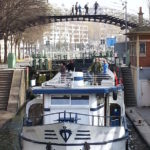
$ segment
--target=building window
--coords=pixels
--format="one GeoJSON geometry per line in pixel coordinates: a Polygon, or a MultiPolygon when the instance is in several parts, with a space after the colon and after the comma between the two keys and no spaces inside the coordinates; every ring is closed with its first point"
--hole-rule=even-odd
{"type": "Polygon", "coordinates": [[[100,42],[101,45],[104,45],[105,43],[105,39],[101,39],[100,42]]]}
{"type": "Polygon", "coordinates": [[[136,56],[136,46],[135,42],[131,42],[130,45],[130,56],[136,56]]]}
{"type": "Polygon", "coordinates": [[[146,43],[144,42],[140,42],[140,56],[146,56],[146,43]]]}

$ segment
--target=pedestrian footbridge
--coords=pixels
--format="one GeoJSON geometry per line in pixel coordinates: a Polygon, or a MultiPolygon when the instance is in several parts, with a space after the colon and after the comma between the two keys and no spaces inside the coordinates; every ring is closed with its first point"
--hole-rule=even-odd
{"type": "MultiPolygon", "coordinates": [[[[91,22],[104,23],[113,25],[118,26],[122,29],[125,29],[127,25],[127,27],[128,29],[137,27],[138,25],[138,15],[132,14],[127,14],[127,20],[123,19],[125,18],[125,15],[123,11],[115,10],[116,9],[104,8],[100,8],[97,10],[97,14],[95,14],[95,10],[92,8],[91,7],[86,15],[84,9],[83,8],[82,14],[78,15],[72,14],[71,10],[66,9],[64,10],[62,9],[57,12],[58,13],[53,13],[52,15],[42,16],[40,16],[34,20],[28,22],[28,26],[30,27],[38,25],[46,24],[50,23],[61,22],[80,21],[86,21],[91,22]]],[[[143,22],[144,25],[148,24],[148,20],[144,19],[143,22]]]]}
{"type": "MultiPolygon", "coordinates": [[[[73,14],[72,13],[71,9],[67,9],[63,8],[57,9],[54,11],[48,10],[47,14],[42,16],[38,16],[33,19],[34,18],[27,20],[22,20],[21,25],[19,25],[14,28],[13,27],[11,33],[15,33],[19,31],[23,33],[26,28],[35,27],[33,26],[43,25],[51,23],[60,22],[81,21],[103,23],[118,26],[122,29],[129,29],[134,28],[139,26],[139,18],[138,14],[128,14],[130,13],[125,14],[123,10],[117,10],[109,8],[105,8],[102,7],[98,8],[96,15],[95,12],[94,8],[89,8],[88,13],[85,14],[84,8],[79,16],[77,13],[77,15],[73,14]],[[126,18],[125,16],[126,14],[126,18]]],[[[143,19],[143,25],[148,25],[149,23],[149,21],[145,19],[143,19]]],[[[1,31],[0,29],[0,38],[4,37],[3,36],[4,31],[1,31]]]]}

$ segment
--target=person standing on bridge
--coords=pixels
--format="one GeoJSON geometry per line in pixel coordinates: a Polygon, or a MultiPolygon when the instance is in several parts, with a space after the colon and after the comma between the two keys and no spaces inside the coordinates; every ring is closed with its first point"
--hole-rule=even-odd
{"type": "Polygon", "coordinates": [[[88,3],[84,6],[85,10],[85,15],[88,15],[88,9],[89,11],[88,3]]]}
{"type": "Polygon", "coordinates": [[[70,14],[74,15],[74,5],[72,5],[72,13],[70,14]]]}
{"type": "Polygon", "coordinates": [[[79,13],[79,15],[82,15],[81,7],[80,3],[78,7],[79,13]]]}
{"type": "Polygon", "coordinates": [[[99,3],[98,5],[97,0],[94,5],[95,13],[94,12],[95,16],[97,14],[97,10],[99,6],[99,3]]]}
{"type": "Polygon", "coordinates": [[[75,6],[76,16],[78,13],[78,2],[76,2],[75,6]]]}

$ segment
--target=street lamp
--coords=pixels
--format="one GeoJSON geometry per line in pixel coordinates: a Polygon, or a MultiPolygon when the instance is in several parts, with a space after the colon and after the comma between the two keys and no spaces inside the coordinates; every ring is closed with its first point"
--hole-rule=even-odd
{"type": "Polygon", "coordinates": [[[48,41],[46,41],[46,46],[47,46],[47,53],[49,53],[49,58],[50,58],[50,40],[48,39],[48,41]],[[49,51],[49,52],[48,51],[49,51]]]}
{"type": "Polygon", "coordinates": [[[122,1],[122,5],[124,6],[123,9],[125,12],[124,11],[125,23],[125,55],[127,55],[127,34],[126,36],[128,27],[127,24],[127,1],[125,0],[126,1],[122,1]]]}
{"type": "Polygon", "coordinates": [[[50,57],[50,39],[48,44],[49,48],[49,59],[50,57]]]}
{"type": "Polygon", "coordinates": [[[127,1],[123,1],[122,4],[124,6],[123,9],[125,12],[124,11],[125,15],[125,31],[127,34],[127,1]]]}

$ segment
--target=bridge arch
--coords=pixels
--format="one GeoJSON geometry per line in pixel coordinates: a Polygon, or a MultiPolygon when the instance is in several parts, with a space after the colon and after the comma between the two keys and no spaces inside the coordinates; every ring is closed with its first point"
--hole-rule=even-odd
{"type": "MultiPolygon", "coordinates": [[[[104,23],[113,25],[118,26],[122,29],[126,29],[125,28],[126,21],[122,19],[117,18],[109,15],[76,15],[78,16],[74,15],[73,16],[71,15],[67,15],[63,16],[40,16],[37,21],[33,22],[30,22],[31,27],[32,25],[34,26],[37,22],[40,25],[50,23],[61,22],[78,21],[86,21],[93,22],[104,23]]],[[[127,21],[127,27],[130,28],[134,28],[138,26],[136,23],[133,23],[129,21],[127,21]]]]}
{"type": "MultiPolygon", "coordinates": [[[[126,24],[126,20],[124,18],[124,14],[122,11],[109,8],[101,8],[103,7],[99,8],[96,15],[94,15],[94,9],[92,8],[89,9],[89,14],[87,15],[81,14],[83,15],[71,15],[71,11],[69,10],[65,10],[65,12],[62,8],[60,11],[61,12],[56,14],[44,16],[40,16],[35,20],[33,20],[29,22],[28,23],[29,28],[31,26],[41,25],[45,24],[58,22],[81,21],[86,21],[93,22],[104,23],[114,25],[120,27],[121,29],[125,29],[126,24]]],[[[127,14],[127,28],[129,29],[133,28],[138,27],[138,16],[134,14],[127,14]]],[[[143,22],[145,24],[149,23],[148,22],[148,21],[144,19],[143,22]]]]}

